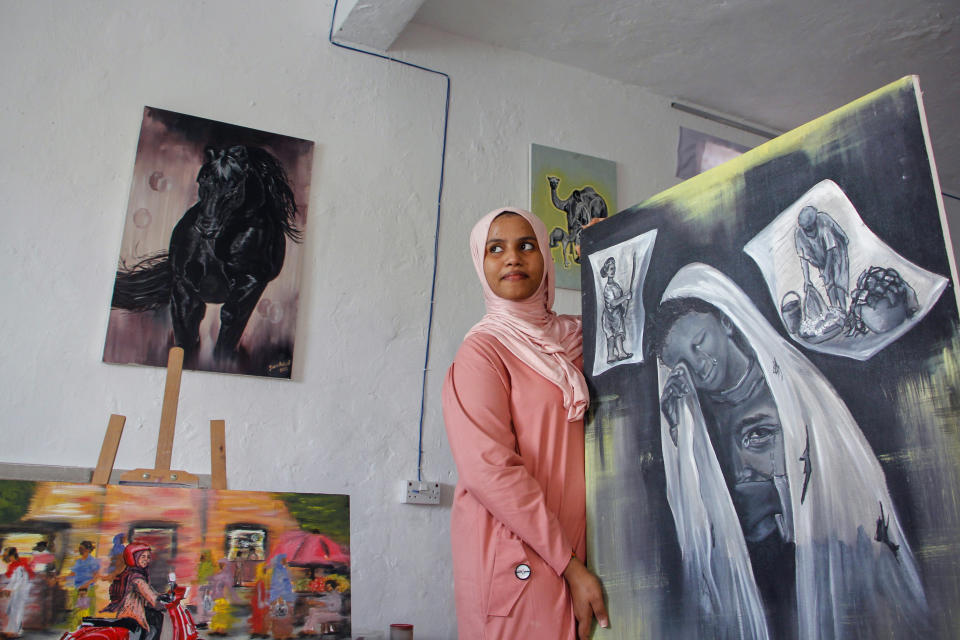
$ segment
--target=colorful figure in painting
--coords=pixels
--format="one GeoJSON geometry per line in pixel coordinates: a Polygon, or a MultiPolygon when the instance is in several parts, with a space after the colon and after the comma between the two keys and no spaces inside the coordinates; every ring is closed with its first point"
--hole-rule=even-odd
{"type": "Polygon", "coordinates": [[[706,265],[690,264],[679,271],[667,287],[658,310],[653,347],[660,359],[661,428],[668,501],[674,516],[684,564],[684,582],[691,607],[699,610],[700,634],[711,637],[790,638],[894,637],[925,628],[926,602],[914,559],[887,489],[884,472],[847,407],[819,371],[771,327],[742,290],[720,272],[706,265]]]}
{"type": "Polygon", "coordinates": [[[230,562],[225,558],[220,558],[219,563],[219,571],[208,579],[209,592],[207,596],[212,600],[212,615],[209,621],[208,629],[211,635],[226,635],[234,624],[235,619],[232,614],[231,603],[239,601],[233,589],[234,579],[234,572],[230,562]]]}
{"type": "Polygon", "coordinates": [[[112,583],[110,589],[111,602],[102,611],[115,613],[118,619],[128,618],[135,622],[135,627],[140,629],[140,640],[157,640],[160,636],[163,619],[162,613],[164,606],[159,594],[149,584],[149,567],[153,558],[152,550],[148,545],[136,542],[132,542],[125,547],[123,554],[125,569],[112,583]]]}
{"type": "Polygon", "coordinates": [[[270,602],[275,602],[278,598],[292,604],[295,600],[295,595],[286,560],[286,554],[277,554],[272,561],[272,569],[270,579],[270,587],[269,596],[270,602]]]}
{"type": "Polygon", "coordinates": [[[602,326],[606,340],[607,352],[607,362],[611,364],[618,361],[631,358],[633,354],[626,351],[624,346],[625,334],[625,322],[626,314],[632,294],[629,289],[625,294],[614,278],[616,271],[616,265],[613,257],[609,257],[604,263],[600,271],[600,276],[608,278],[603,288],[603,298],[604,308],[602,316],[602,326]]]}
{"type": "Polygon", "coordinates": [[[113,536],[111,549],[109,553],[109,565],[105,578],[111,580],[120,575],[124,570],[126,566],[123,558],[123,554],[125,547],[126,535],[122,533],[118,533],[113,536]]]}
{"type": "MultiPolygon", "coordinates": [[[[299,635],[317,635],[336,632],[338,623],[342,620],[341,612],[343,598],[338,590],[338,582],[334,579],[324,580],[323,588],[318,591],[321,597],[312,597],[307,599],[308,614],[299,635]]],[[[322,576],[319,580],[323,580],[322,576]]]]}
{"type": "Polygon", "coordinates": [[[444,422],[459,475],[451,517],[451,536],[459,639],[520,638],[587,639],[595,618],[607,627],[607,615],[600,581],[585,567],[586,537],[583,416],[590,398],[582,371],[582,335],[580,318],[552,312],[555,278],[545,225],[531,213],[515,209],[498,209],[482,217],[470,234],[470,249],[484,296],[486,314],[467,334],[447,375],[443,391],[444,422]]]}
{"type": "MultiPolygon", "coordinates": [[[[568,198],[562,200],[558,197],[557,190],[560,181],[559,177],[549,176],[550,193],[553,206],[564,212],[567,219],[566,242],[575,248],[573,256],[574,263],[580,264],[579,249],[582,229],[596,219],[602,219],[608,216],[607,205],[602,196],[590,185],[572,191],[568,198]]],[[[564,266],[566,266],[566,252],[564,252],[564,266]]],[[[556,246],[551,235],[551,246],[556,246]]]]}
{"type": "Polygon", "coordinates": [[[301,236],[296,224],[297,209],[287,175],[279,160],[264,148],[238,145],[227,148],[207,148],[197,177],[199,201],[186,211],[172,232],[168,251],[147,258],[129,268],[121,267],[117,273],[112,303],[113,308],[143,311],[170,306],[175,346],[184,347],[188,357],[195,355],[200,343],[199,328],[208,303],[222,303],[219,332],[214,351],[217,357],[235,357],[246,325],[267,284],[278,276],[284,264],[287,238],[298,243],[301,236]]]}
{"type": "Polygon", "coordinates": [[[266,637],[268,633],[268,616],[270,609],[269,602],[269,571],[265,562],[260,562],[256,567],[255,583],[251,595],[250,607],[251,613],[248,619],[249,630],[251,637],[266,637]]]}
{"type": "Polygon", "coordinates": [[[32,569],[37,573],[52,573],[55,569],[55,556],[52,552],[52,545],[47,540],[41,540],[35,544],[31,552],[31,561],[32,569]]]}
{"type": "Polygon", "coordinates": [[[5,573],[6,583],[2,589],[2,594],[8,598],[6,609],[6,619],[2,634],[6,638],[13,638],[21,636],[24,614],[27,606],[31,579],[35,576],[29,558],[21,559],[15,547],[8,547],[3,551],[2,560],[8,566],[5,573]]]}
{"type": "Polygon", "coordinates": [[[83,540],[78,547],[78,553],[80,557],[76,560],[66,578],[72,578],[71,583],[73,590],[71,606],[70,627],[78,627],[84,616],[94,616],[96,612],[96,582],[99,577],[100,564],[98,559],[93,556],[94,545],[90,540],[83,540]]]}
{"type": "Polygon", "coordinates": [[[830,215],[811,206],[804,206],[798,216],[798,227],[795,232],[795,244],[797,253],[800,259],[803,273],[805,295],[812,290],[817,296],[810,274],[810,265],[818,269],[831,307],[846,310],[846,301],[849,290],[849,270],[848,237],[841,227],[830,215]]]}
{"type": "Polygon", "coordinates": [[[211,587],[208,583],[211,577],[216,574],[218,567],[213,561],[212,550],[204,549],[200,555],[197,571],[197,586],[194,604],[196,612],[194,617],[196,624],[202,628],[207,626],[213,614],[213,598],[211,594],[211,587]]]}
{"type": "Polygon", "coordinates": [[[271,636],[277,640],[284,640],[293,637],[293,613],[291,609],[291,604],[282,598],[278,597],[270,604],[270,626],[271,636]]]}

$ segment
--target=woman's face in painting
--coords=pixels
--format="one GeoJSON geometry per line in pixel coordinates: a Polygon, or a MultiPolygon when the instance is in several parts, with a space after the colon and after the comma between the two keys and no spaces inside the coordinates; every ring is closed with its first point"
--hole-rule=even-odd
{"type": "Polygon", "coordinates": [[[136,557],[136,564],[141,568],[145,568],[151,563],[152,559],[152,553],[150,550],[146,550],[139,553],[136,557]]]}
{"type": "Polygon", "coordinates": [[[525,218],[516,214],[504,214],[494,219],[489,228],[484,253],[483,267],[486,280],[491,289],[498,297],[510,300],[522,300],[530,297],[539,287],[544,275],[544,259],[539,247],[533,228],[525,218]]]}
{"type": "Polygon", "coordinates": [[[716,415],[710,430],[715,451],[734,503],[745,537],[749,541],[758,541],[767,537],[776,527],[775,514],[784,512],[774,478],[785,473],[785,458],[782,428],[775,400],[768,387],[764,382],[753,395],[737,405],[718,406],[715,411],[716,415]]]}
{"type": "Polygon", "coordinates": [[[661,357],[664,364],[672,369],[682,361],[690,368],[694,384],[697,389],[710,392],[722,391],[735,385],[745,373],[749,359],[732,339],[734,329],[727,319],[721,320],[711,313],[691,311],[679,317],[671,327],[664,341],[661,357]]]}

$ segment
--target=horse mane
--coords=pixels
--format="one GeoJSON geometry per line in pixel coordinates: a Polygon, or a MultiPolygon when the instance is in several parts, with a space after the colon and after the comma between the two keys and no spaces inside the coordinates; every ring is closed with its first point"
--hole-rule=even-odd
{"type": "Polygon", "coordinates": [[[297,209],[293,193],[286,172],[278,159],[269,152],[259,147],[249,146],[247,150],[248,161],[262,181],[264,187],[267,207],[271,215],[275,216],[283,229],[284,234],[293,241],[299,243],[302,239],[302,232],[296,222],[297,209]]]}

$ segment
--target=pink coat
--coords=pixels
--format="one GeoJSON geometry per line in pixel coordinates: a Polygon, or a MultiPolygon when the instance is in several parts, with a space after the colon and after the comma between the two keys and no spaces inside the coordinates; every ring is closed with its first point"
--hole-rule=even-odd
{"type": "Polygon", "coordinates": [[[560,389],[509,352],[497,339],[487,334],[472,334],[464,341],[446,377],[442,401],[447,434],[459,474],[451,518],[451,531],[459,640],[544,639],[574,639],[576,626],[569,591],[562,575],[574,551],[581,559],[585,557],[585,497],[583,420],[569,422],[560,389]]]}

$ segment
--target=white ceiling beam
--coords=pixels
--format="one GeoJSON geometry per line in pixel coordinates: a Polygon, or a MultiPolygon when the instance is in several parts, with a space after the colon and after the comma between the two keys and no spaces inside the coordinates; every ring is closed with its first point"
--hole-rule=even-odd
{"type": "Polygon", "coordinates": [[[334,23],[334,39],[361,45],[382,52],[386,52],[413,17],[424,0],[349,0],[340,3],[334,23]]]}

